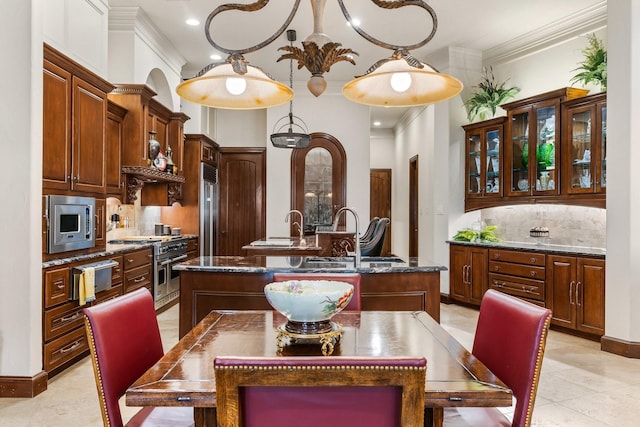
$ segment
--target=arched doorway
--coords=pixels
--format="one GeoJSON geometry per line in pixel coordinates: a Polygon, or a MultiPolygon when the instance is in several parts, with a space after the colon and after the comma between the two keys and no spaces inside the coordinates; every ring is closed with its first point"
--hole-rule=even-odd
{"type": "MultiPolygon", "coordinates": [[[[330,225],[334,216],[338,209],[346,205],[346,153],[341,143],[334,137],[326,133],[312,133],[309,147],[293,150],[291,158],[291,208],[303,212],[305,219],[305,232],[313,235],[317,226],[330,225]]],[[[291,234],[295,235],[292,224],[291,234]]]]}

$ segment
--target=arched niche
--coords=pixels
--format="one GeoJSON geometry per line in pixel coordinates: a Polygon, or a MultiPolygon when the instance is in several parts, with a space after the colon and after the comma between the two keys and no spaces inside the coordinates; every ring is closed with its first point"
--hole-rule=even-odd
{"type": "Polygon", "coordinates": [[[156,100],[166,107],[172,110],[174,109],[173,104],[173,94],[165,74],[158,68],[152,69],[147,77],[146,84],[148,86],[157,93],[156,100]]]}
{"type": "MultiPolygon", "coordinates": [[[[313,235],[316,226],[325,226],[331,224],[337,210],[346,205],[346,154],[343,146],[335,137],[326,133],[312,133],[309,147],[292,150],[291,163],[291,208],[303,212],[305,220],[305,232],[313,235]]],[[[292,224],[291,234],[296,234],[292,224]]],[[[340,222],[345,222],[343,217],[340,222]]]]}

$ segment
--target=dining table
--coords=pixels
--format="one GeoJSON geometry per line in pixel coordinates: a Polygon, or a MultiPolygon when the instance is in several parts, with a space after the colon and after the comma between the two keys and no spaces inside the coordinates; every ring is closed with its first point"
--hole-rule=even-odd
{"type": "MultiPolygon", "coordinates": [[[[343,311],[330,319],[342,333],[335,341],[330,357],[393,357],[424,356],[428,362],[425,386],[425,426],[442,426],[444,409],[448,407],[507,407],[512,405],[512,391],[436,321],[424,311],[343,311]]],[[[278,356],[322,356],[321,344],[314,339],[288,340],[278,342],[278,335],[288,320],[276,311],[251,310],[247,311],[212,311],[206,316],[137,381],[126,390],[126,406],[185,406],[194,408],[195,426],[216,427],[216,389],[213,362],[216,356],[271,357],[278,356]]]]}

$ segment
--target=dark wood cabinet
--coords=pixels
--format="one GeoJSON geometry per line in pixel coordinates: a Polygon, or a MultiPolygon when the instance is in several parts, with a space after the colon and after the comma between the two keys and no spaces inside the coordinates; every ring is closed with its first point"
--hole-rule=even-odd
{"type": "Polygon", "coordinates": [[[565,328],[599,336],[604,335],[605,310],[605,260],[591,258],[550,255],[547,263],[548,279],[546,284],[547,288],[547,305],[553,312],[552,323],[565,328]]]}
{"type": "Polygon", "coordinates": [[[606,92],[568,101],[562,103],[563,125],[563,140],[567,142],[563,147],[562,189],[564,193],[579,197],[596,198],[601,199],[604,207],[606,188],[606,153],[607,115],[606,92]]]}
{"type": "Polygon", "coordinates": [[[107,93],[113,89],[112,85],[49,46],[45,44],[44,49],[43,74],[43,189],[50,190],[103,194],[106,189],[105,159],[107,104],[107,93]]]}
{"type": "Polygon", "coordinates": [[[604,208],[606,204],[605,196],[606,184],[606,92],[588,96],[586,89],[564,88],[501,105],[507,112],[507,117],[462,126],[465,130],[465,211],[504,205],[535,203],[559,203],[604,208]],[[504,120],[504,143],[501,150],[493,150],[491,143],[499,133],[499,120],[504,120]],[[495,166],[502,167],[495,173],[495,166]],[[491,155],[500,156],[496,160],[491,155]]]}
{"type": "Polygon", "coordinates": [[[489,249],[489,288],[495,289],[514,296],[522,298],[539,305],[545,306],[545,298],[546,258],[545,254],[539,253],[520,251],[497,249],[489,249]]]}
{"type": "Polygon", "coordinates": [[[122,198],[123,182],[124,182],[121,169],[122,163],[121,153],[123,137],[123,121],[127,111],[110,100],[108,102],[106,129],[105,166],[106,184],[106,193],[114,196],[118,198],[122,198]]]}
{"type": "Polygon", "coordinates": [[[488,204],[492,204],[503,195],[502,186],[504,181],[502,177],[502,167],[503,161],[502,148],[504,144],[503,137],[505,117],[498,118],[463,126],[465,133],[466,156],[465,167],[465,210],[468,211],[480,208],[488,204]]]}
{"type": "Polygon", "coordinates": [[[452,244],[450,248],[450,297],[455,300],[476,305],[480,304],[482,297],[488,288],[487,282],[488,280],[487,270],[488,266],[488,249],[479,247],[452,244]]]}
{"type": "Polygon", "coordinates": [[[124,294],[145,286],[152,293],[153,275],[152,258],[153,256],[151,247],[127,253],[123,255],[123,276],[124,294]]]}
{"type": "Polygon", "coordinates": [[[93,258],[89,261],[78,261],[59,266],[50,267],[42,270],[43,294],[42,332],[43,368],[50,378],[61,372],[72,364],[89,354],[89,349],[84,327],[84,322],[82,311],[85,306],[80,306],[78,301],[70,300],[71,288],[73,282],[72,269],[80,265],[99,261],[112,260],[118,263],[118,267],[112,267],[112,285],[110,289],[96,293],[96,301],[87,303],[91,306],[123,294],[122,280],[123,276],[121,270],[123,262],[123,255],[93,258]]]}
{"type": "Polygon", "coordinates": [[[108,98],[128,111],[122,123],[122,139],[121,148],[122,170],[125,174],[125,189],[123,196],[124,202],[130,204],[137,200],[139,190],[141,190],[141,205],[166,206],[182,200],[183,167],[184,123],[190,118],[182,113],[173,112],[154,98],[156,93],[145,85],[131,84],[127,85],[117,85],[108,98]],[[175,167],[161,171],[151,168],[151,161],[149,157],[149,141],[152,135],[160,144],[161,151],[166,157],[168,146],[172,152],[172,161],[175,167]]]}
{"type": "Polygon", "coordinates": [[[106,248],[106,199],[102,198],[95,198],[95,223],[94,227],[95,239],[95,249],[100,250],[106,248]]]}

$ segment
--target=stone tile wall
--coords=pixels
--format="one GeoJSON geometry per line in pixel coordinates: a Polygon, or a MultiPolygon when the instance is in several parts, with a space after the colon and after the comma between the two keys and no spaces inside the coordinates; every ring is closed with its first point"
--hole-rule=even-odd
{"type": "Polygon", "coordinates": [[[537,204],[535,205],[512,206],[484,209],[481,213],[481,219],[488,225],[498,225],[496,235],[506,241],[534,243],[537,239],[529,237],[529,231],[532,227],[545,226],[549,228],[550,238],[544,243],[575,246],[606,248],[606,209],[561,205],[549,205],[537,204]]]}

